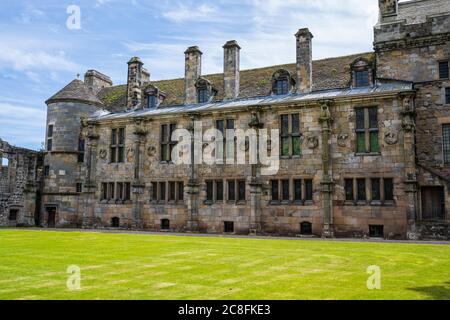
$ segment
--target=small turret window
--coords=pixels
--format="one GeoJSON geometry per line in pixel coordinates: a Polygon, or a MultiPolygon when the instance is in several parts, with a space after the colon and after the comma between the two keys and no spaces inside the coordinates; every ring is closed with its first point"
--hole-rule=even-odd
{"type": "Polygon", "coordinates": [[[47,151],[52,151],[53,139],[53,135],[54,127],[53,125],[49,125],[48,127],[47,134],[47,151]]]}
{"type": "Polygon", "coordinates": [[[443,61],[439,62],[439,78],[442,79],[447,79],[450,77],[449,72],[449,61],[443,61]]]}
{"type": "Polygon", "coordinates": [[[85,148],[85,140],[81,138],[79,139],[78,154],[78,163],[82,163],[84,162],[85,148]]]}

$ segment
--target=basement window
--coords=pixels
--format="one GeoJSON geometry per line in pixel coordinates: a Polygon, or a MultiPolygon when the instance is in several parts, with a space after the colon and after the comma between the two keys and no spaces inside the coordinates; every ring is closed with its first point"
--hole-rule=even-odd
{"type": "Polygon", "coordinates": [[[225,221],[224,224],[224,233],[234,233],[234,222],[229,221],[225,221]]]}
{"type": "Polygon", "coordinates": [[[300,225],[300,234],[303,235],[312,235],[312,224],[309,222],[302,222],[300,225]]]}
{"type": "Polygon", "coordinates": [[[16,221],[17,219],[18,214],[18,210],[14,209],[11,209],[9,213],[9,221],[16,221]]]}
{"type": "Polygon", "coordinates": [[[170,220],[168,219],[162,219],[161,222],[161,230],[170,230],[170,220]]]}
{"type": "Polygon", "coordinates": [[[120,218],[116,217],[113,217],[111,220],[111,227],[114,228],[119,228],[120,226],[120,218]]]}
{"type": "Polygon", "coordinates": [[[384,238],[384,226],[382,225],[370,225],[369,228],[369,236],[373,238],[384,238]]]}

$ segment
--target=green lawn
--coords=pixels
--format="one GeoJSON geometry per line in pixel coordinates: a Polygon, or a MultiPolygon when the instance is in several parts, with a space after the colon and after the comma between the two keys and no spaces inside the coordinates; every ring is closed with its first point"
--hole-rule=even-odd
{"type": "Polygon", "coordinates": [[[314,241],[271,240],[152,235],[55,232],[0,229],[0,299],[251,299],[450,299],[450,245],[432,245],[314,241]],[[81,269],[81,290],[69,291],[65,285],[69,276],[66,272],[69,265],[78,265],[81,269]],[[369,276],[366,272],[369,265],[378,265],[381,269],[381,290],[367,290],[366,281],[369,276]]]}

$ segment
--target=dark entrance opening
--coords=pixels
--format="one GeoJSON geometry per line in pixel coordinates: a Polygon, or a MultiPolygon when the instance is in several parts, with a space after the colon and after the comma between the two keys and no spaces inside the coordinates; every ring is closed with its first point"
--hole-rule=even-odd
{"type": "Polygon", "coordinates": [[[443,187],[424,187],[421,189],[422,203],[422,220],[445,220],[445,195],[443,187]]]}
{"type": "Polygon", "coordinates": [[[224,232],[227,233],[234,233],[234,222],[229,221],[225,221],[224,224],[224,232]]]}
{"type": "Polygon", "coordinates": [[[300,225],[300,231],[301,235],[312,235],[312,223],[308,222],[302,222],[300,225]]]}
{"type": "Polygon", "coordinates": [[[375,238],[384,238],[384,226],[382,225],[370,225],[369,228],[369,236],[375,238]]]}
{"type": "Polygon", "coordinates": [[[168,219],[162,219],[161,222],[161,230],[170,230],[170,220],[168,219]]]}
{"type": "Polygon", "coordinates": [[[9,221],[11,221],[12,222],[17,220],[17,218],[19,211],[16,209],[11,209],[9,213],[9,221]]]}
{"type": "Polygon", "coordinates": [[[48,228],[55,228],[56,226],[56,211],[57,211],[56,207],[48,207],[46,208],[47,214],[47,222],[48,228]]]}
{"type": "Polygon", "coordinates": [[[120,226],[120,218],[116,217],[113,217],[111,220],[111,226],[114,228],[119,228],[120,226]]]}

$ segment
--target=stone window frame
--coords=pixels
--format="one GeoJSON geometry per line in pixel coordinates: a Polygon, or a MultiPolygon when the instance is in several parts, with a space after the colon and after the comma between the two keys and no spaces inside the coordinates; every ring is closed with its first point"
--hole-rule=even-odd
{"type": "Polygon", "coordinates": [[[350,64],[351,74],[351,86],[352,88],[356,88],[373,87],[375,83],[374,78],[374,70],[373,63],[370,61],[364,58],[360,57],[355,60],[350,64]],[[357,81],[357,74],[361,72],[367,72],[367,85],[359,85],[357,81]]]}
{"type": "Polygon", "coordinates": [[[153,85],[149,85],[145,91],[145,99],[144,108],[147,109],[153,109],[158,108],[162,104],[166,97],[166,94],[163,92],[157,87],[153,85]],[[150,97],[153,97],[154,101],[154,106],[150,106],[150,97]]]}
{"type": "Polygon", "coordinates": [[[441,80],[446,80],[450,79],[450,59],[445,59],[447,60],[439,60],[438,63],[438,79],[441,80]],[[447,69],[444,71],[442,70],[442,66],[446,64],[447,69]],[[446,72],[446,77],[442,74],[445,72],[446,72]]]}
{"type": "Polygon", "coordinates": [[[379,110],[380,108],[376,105],[370,105],[366,106],[358,106],[354,108],[355,120],[355,156],[377,156],[381,155],[380,132],[379,110]],[[365,148],[365,152],[360,152],[358,149],[358,134],[364,134],[365,148]],[[371,142],[371,134],[376,132],[377,136],[377,142],[378,150],[372,152],[373,146],[371,142]],[[363,110],[364,114],[363,113],[364,128],[358,128],[358,111],[363,110]],[[376,127],[372,127],[371,124],[370,110],[373,110],[376,109],[376,127]]]}
{"type": "Polygon", "coordinates": [[[50,167],[51,166],[48,165],[44,166],[44,177],[50,177],[50,167]]]}
{"type": "Polygon", "coordinates": [[[444,104],[446,105],[450,105],[450,85],[448,86],[446,86],[443,88],[444,94],[443,93],[444,99],[444,104]]]}
{"type": "Polygon", "coordinates": [[[314,179],[310,177],[303,177],[291,176],[289,177],[279,177],[275,179],[271,179],[269,182],[271,192],[270,193],[270,199],[272,199],[268,202],[272,205],[289,205],[306,206],[310,206],[314,205],[314,179]],[[283,181],[287,181],[288,185],[289,192],[289,199],[284,199],[283,194],[283,181]],[[277,198],[275,201],[273,198],[274,192],[273,184],[277,182],[277,198]],[[296,188],[296,183],[300,181],[300,198],[297,197],[296,188]],[[309,197],[308,195],[309,191],[311,193],[309,197]]]}
{"type": "Polygon", "coordinates": [[[246,205],[248,200],[247,199],[247,190],[248,192],[247,183],[245,179],[246,178],[228,178],[230,179],[226,179],[226,183],[224,187],[226,195],[225,197],[226,201],[228,204],[241,205],[246,205]],[[245,199],[240,199],[240,192],[239,188],[241,183],[243,183],[245,187],[244,192],[245,199]],[[234,183],[234,189],[231,193],[230,191],[230,183],[234,183]],[[234,194],[234,199],[230,199],[230,194],[234,194]]]}
{"type": "Polygon", "coordinates": [[[77,182],[76,185],[76,193],[80,194],[81,193],[82,193],[83,184],[79,182],[77,182]]]}
{"type": "Polygon", "coordinates": [[[223,204],[225,201],[225,181],[222,179],[205,179],[205,198],[204,205],[223,204]],[[222,192],[221,199],[217,196],[221,193],[218,192],[218,185],[221,184],[222,192]],[[211,191],[211,199],[208,199],[208,195],[209,191],[211,191]],[[211,185],[212,189],[212,190],[208,190],[208,185],[211,185]]]}
{"type": "Polygon", "coordinates": [[[443,163],[446,167],[450,165],[450,123],[444,123],[441,125],[442,137],[442,159],[443,163]],[[447,133],[446,131],[447,128],[447,133]]]}
{"type": "Polygon", "coordinates": [[[278,69],[272,76],[272,94],[275,95],[287,95],[293,93],[296,87],[296,81],[289,71],[285,69],[278,69]],[[286,82],[286,90],[285,90],[280,93],[278,89],[279,89],[279,82],[281,81],[286,82]]]}
{"type": "Polygon", "coordinates": [[[302,129],[301,112],[291,112],[289,113],[279,113],[278,118],[279,123],[280,141],[280,159],[296,159],[301,158],[302,154],[302,129]],[[283,155],[283,142],[286,138],[289,146],[289,150],[288,155],[283,155]],[[293,116],[298,116],[298,132],[294,132],[293,123],[294,125],[293,116]],[[288,130],[286,133],[283,127],[283,117],[288,116],[288,130]],[[294,139],[298,139],[299,149],[298,154],[294,154],[294,139]]]}
{"type": "Polygon", "coordinates": [[[49,123],[47,127],[47,134],[46,147],[46,151],[48,152],[52,152],[53,150],[53,144],[54,130],[55,124],[53,123],[49,123]]]}
{"type": "Polygon", "coordinates": [[[79,137],[78,142],[78,147],[77,162],[80,164],[85,162],[86,141],[83,137],[79,137]]]}
{"type": "Polygon", "coordinates": [[[172,153],[173,149],[177,144],[178,142],[172,140],[172,134],[177,128],[179,124],[171,122],[169,123],[161,123],[160,126],[160,163],[164,164],[168,164],[172,163],[172,153]]]}
{"type": "Polygon", "coordinates": [[[344,205],[347,206],[358,206],[356,205],[364,206],[368,205],[373,206],[390,206],[395,205],[395,178],[393,177],[378,175],[375,175],[367,177],[361,176],[350,177],[346,177],[343,179],[344,199],[344,205]],[[364,181],[364,191],[365,199],[359,199],[359,194],[358,181],[364,181]],[[376,179],[379,183],[378,187],[379,199],[373,199],[373,183],[376,179]],[[348,191],[348,181],[351,185],[351,194],[353,198],[352,200],[347,199],[348,191]],[[387,198],[388,190],[387,191],[388,182],[391,184],[392,200],[391,197],[387,198]]]}
{"type": "Polygon", "coordinates": [[[124,127],[115,127],[111,129],[110,154],[110,163],[112,164],[116,164],[125,163],[125,156],[126,134],[126,128],[124,127]]]}
{"type": "Polygon", "coordinates": [[[184,186],[184,181],[178,180],[171,180],[163,181],[152,181],[150,185],[151,185],[150,190],[150,203],[155,204],[184,204],[184,186]],[[175,187],[174,192],[174,199],[171,199],[171,191],[170,189],[172,183],[175,187]],[[183,190],[183,194],[181,198],[180,190],[183,190]],[[164,190],[164,192],[161,191],[164,190]]]}
{"type": "Polygon", "coordinates": [[[118,182],[114,182],[108,181],[110,182],[102,182],[100,185],[100,203],[117,204],[125,204],[131,202],[131,182],[124,182],[120,181],[118,182]]]}
{"type": "Polygon", "coordinates": [[[201,77],[196,81],[195,85],[196,89],[196,101],[198,104],[211,102],[211,101],[216,95],[218,91],[215,89],[210,81],[202,77],[201,77]]]}
{"type": "MultiPolygon", "coordinates": [[[[215,150],[217,157],[216,155],[216,160],[222,160],[223,162],[218,161],[217,164],[226,164],[227,162],[228,157],[227,140],[227,130],[235,130],[236,128],[236,124],[237,120],[236,117],[228,116],[226,117],[215,117],[212,119],[214,123],[214,128],[217,130],[221,131],[223,136],[223,143],[222,150],[223,156],[221,157],[222,159],[218,158],[217,152],[220,141],[216,144],[216,148],[215,150]],[[223,132],[218,128],[218,123],[219,121],[223,121],[223,123],[224,127],[223,132]],[[232,123],[232,126],[229,125],[232,123]]],[[[234,140],[233,149],[233,164],[236,159],[237,146],[236,142],[237,138],[235,136],[234,140]]]]}

